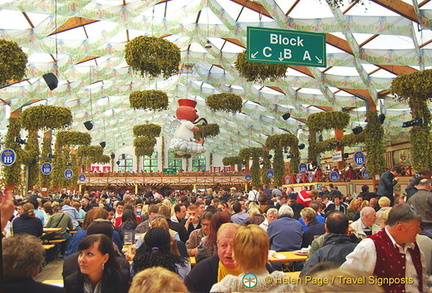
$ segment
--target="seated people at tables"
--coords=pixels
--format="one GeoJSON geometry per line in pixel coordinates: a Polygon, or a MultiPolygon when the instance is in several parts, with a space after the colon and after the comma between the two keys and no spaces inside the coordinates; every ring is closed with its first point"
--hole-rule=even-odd
{"type": "Polygon", "coordinates": [[[66,241],[62,243],[61,244],[61,253],[63,256],[65,251],[69,245],[71,239],[71,234],[68,233],[68,230],[72,230],[74,228],[73,226],[71,217],[66,213],[62,212],[61,206],[60,205],[56,205],[53,209],[54,214],[50,217],[46,225],[47,228],[61,228],[61,230],[57,232],[55,232],[56,236],[57,236],[62,239],[66,239],[66,241]]]}
{"type": "MultiPolygon", "coordinates": [[[[97,219],[108,219],[108,213],[106,209],[98,207],[91,208],[86,214],[82,226],[82,228],[72,235],[72,237],[69,246],[65,252],[64,256],[66,257],[73,253],[78,252],[78,245],[80,241],[86,237],[87,233],[87,229],[90,224],[97,219]]],[[[114,243],[117,245],[119,251],[121,251],[123,247],[122,241],[120,239],[120,235],[118,231],[114,229],[113,238],[114,243]]]]}
{"type": "Polygon", "coordinates": [[[296,287],[290,284],[284,284],[276,281],[284,277],[284,273],[279,271],[269,272],[266,265],[268,260],[269,244],[269,239],[267,233],[257,225],[252,224],[247,226],[240,226],[234,237],[233,246],[233,254],[235,262],[240,273],[238,276],[229,274],[220,281],[212,286],[209,292],[240,292],[248,290],[244,283],[244,278],[249,274],[253,274],[255,283],[250,283],[253,291],[260,292],[282,292],[295,291],[296,287]],[[270,277],[272,281],[269,282],[270,277]]]}
{"type": "MultiPolygon", "coordinates": [[[[141,222],[141,217],[135,215],[134,207],[132,204],[128,204],[124,206],[121,216],[116,217],[115,220],[115,225],[114,225],[116,229],[120,229],[119,228],[122,223],[123,219],[123,214],[124,214],[126,210],[130,210],[135,218],[138,224],[139,223],[141,222]]],[[[120,206],[119,204],[118,207],[120,206]]]]}
{"type": "Polygon", "coordinates": [[[426,266],[426,262],[424,254],[420,250],[416,242],[416,237],[420,230],[421,217],[407,204],[402,204],[392,208],[388,215],[387,226],[382,230],[368,238],[362,240],[356,247],[353,252],[347,255],[346,261],[340,268],[345,269],[355,268],[365,272],[367,275],[374,275],[379,278],[386,278],[390,277],[399,279],[408,278],[413,282],[395,282],[392,284],[382,284],[386,292],[426,292],[427,278],[425,270],[426,266]]]}
{"type": "MultiPolygon", "coordinates": [[[[324,218],[321,214],[321,205],[319,201],[315,200],[314,200],[310,203],[309,207],[313,209],[316,213],[316,219],[319,221],[317,222],[323,223],[325,222],[324,218]]],[[[308,227],[304,222],[301,216],[298,220],[302,225],[302,231],[304,232],[308,230],[308,227]]]]}
{"type": "Polygon", "coordinates": [[[364,207],[360,212],[360,219],[359,219],[351,224],[350,226],[353,231],[354,235],[358,238],[364,239],[365,238],[380,231],[380,227],[375,223],[376,219],[376,211],[371,207],[364,207]]]}
{"type": "Polygon", "coordinates": [[[297,250],[301,248],[302,238],[302,229],[301,225],[297,220],[293,219],[293,211],[290,206],[285,206],[285,205],[280,208],[278,212],[279,218],[276,220],[270,223],[267,232],[270,239],[271,250],[280,251],[292,251],[297,250]]]}
{"type": "Polygon", "coordinates": [[[205,212],[202,215],[200,220],[201,224],[201,229],[198,229],[191,232],[188,240],[186,244],[187,251],[190,256],[195,256],[198,250],[198,247],[201,241],[201,240],[204,236],[208,236],[210,233],[210,229],[211,217],[214,215],[210,212],[205,212]]]}
{"type": "Polygon", "coordinates": [[[217,253],[216,239],[218,230],[221,225],[230,221],[230,216],[228,212],[222,211],[218,211],[212,216],[210,224],[210,234],[202,238],[197,253],[195,257],[197,263],[204,259],[213,255],[217,253]]]}
{"type": "Polygon", "coordinates": [[[79,244],[78,249],[80,253],[78,258],[79,270],[64,278],[64,287],[67,292],[99,292],[116,293],[127,292],[129,288],[130,276],[129,272],[121,271],[118,263],[112,240],[104,234],[93,234],[85,237],[79,244]]]}
{"type": "Polygon", "coordinates": [[[177,232],[178,232],[180,240],[185,243],[186,242],[188,238],[188,234],[186,228],[182,224],[175,222],[174,222],[170,219],[171,217],[171,211],[169,207],[165,205],[161,205],[158,212],[159,214],[164,216],[168,222],[169,228],[177,232]]]}
{"type": "Polygon", "coordinates": [[[200,218],[198,215],[198,206],[194,204],[191,204],[187,209],[188,213],[188,217],[182,221],[188,234],[188,238],[193,231],[201,229],[201,225],[200,218]]]}
{"type": "MultiPolygon", "coordinates": [[[[35,214],[33,204],[29,203],[25,203],[21,206],[22,214],[18,217],[14,218],[12,224],[12,228],[14,235],[26,233],[34,236],[39,237],[43,234],[43,224],[41,219],[37,218],[35,214]]],[[[17,207],[20,209],[20,206],[17,207]]]]}
{"type": "Polygon", "coordinates": [[[186,206],[182,203],[177,203],[174,207],[174,214],[172,215],[170,219],[173,222],[180,223],[184,222],[183,221],[186,217],[187,210],[186,206]]]}
{"type": "Polygon", "coordinates": [[[348,219],[352,221],[357,211],[361,208],[358,203],[358,200],[355,198],[350,201],[350,202],[347,209],[346,214],[348,218],[348,219]]]}
{"type": "Polygon", "coordinates": [[[278,215],[278,210],[275,208],[270,208],[266,211],[265,216],[265,221],[258,225],[267,232],[268,226],[271,222],[272,222],[277,219],[278,215]]]}
{"type": "Polygon", "coordinates": [[[125,208],[121,218],[122,222],[119,227],[118,230],[120,233],[122,239],[124,239],[124,235],[128,232],[132,233],[133,240],[135,237],[135,230],[139,223],[135,214],[132,209],[127,209],[125,208]]]}
{"type": "Polygon", "coordinates": [[[234,235],[239,227],[239,225],[232,223],[224,223],[217,232],[217,254],[209,257],[203,260],[194,266],[189,274],[185,277],[185,283],[190,292],[209,292],[212,286],[223,279],[227,274],[237,275],[241,272],[237,268],[233,258],[232,251],[234,235]]]}
{"type": "Polygon", "coordinates": [[[265,218],[261,213],[261,212],[257,204],[253,203],[250,203],[248,209],[247,213],[249,217],[248,218],[243,224],[249,225],[250,224],[254,224],[259,225],[264,222],[265,218]]]}
{"type": "Polygon", "coordinates": [[[345,262],[345,258],[357,245],[358,241],[354,241],[347,235],[348,233],[349,222],[347,217],[343,212],[337,211],[332,211],[326,218],[325,228],[328,235],[325,237],[324,246],[317,250],[313,255],[309,257],[302,270],[302,276],[309,275],[309,270],[317,264],[323,262],[333,262],[337,268],[338,267],[345,262]]]}
{"type": "Polygon", "coordinates": [[[333,192],[335,193],[335,194],[333,198],[333,203],[331,203],[324,209],[324,213],[327,214],[333,210],[340,211],[346,214],[347,210],[347,206],[343,203],[343,197],[340,191],[337,190],[333,192]]]}
{"type": "Polygon", "coordinates": [[[37,282],[33,279],[37,276],[44,261],[44,256],[45,250],[39,239],[32,235],[24,234],[21,234],[6,238],[2,240],[3,267],[3,283],[2,285],[4,292],[22,292],[45,293],[56,293],[63,292],[63,288],[44,284],[37,282]]]}
{"type": "Polygon", "coordinates": [[[181,257],[177,249],[175,254],[171,253],[171,248],[176,249],[176,240],[172,239],[168,231],[161,227],[156,227],[148,231],[145,235],[143,243],[133,259],[132,270],[132,274],[134,275],[143,270],[150,267],[161,266],[169,270],[178,274],[183,280],[190,271],[190,265],[185,258],[181,257]]]}
{"type": "Polygon", "coordinates": [[[148,216],[149,218],[141,223],[136,227],[136,233],[146,233],[149,229],[150,231],[150,223],[152,219],[155,215],[158,215],[159,206],[154,204],[150,204],[148,208],[148,216]]]}
{"type": "Polygon", "coordinates": [[[63,202],[62,211],[65,212],[69,213],[70,217],[71,217],[74,228],[74,229],[79,230],[80,228],[78,220],[81,219],[80,216],[79,212],[73,207],[71,205],[71,200],[69,199],[65,199],[63,202]]]}
{"type": "Polygon", "coordinates": [[[146,269],[140,272],[134,276],[131,286],[128,293],[137,293],[160,292],[188,292],[187,288],[183,282],[176,273],[172,272],[165,268],[159,266],[146,269]]]}
{"type": "MultiPolygon", "coordinates": [[[[112,240],[113,236],[114,228],[111,222],[107,220],[103,220],[99,219],[94,221],[88,226],[87,230],[87,235],[104,234],[112,240]]],[[[64,279],[79,270],[79,265],[78,260],[80,253],[78,250],[77,252],[73,253],[64,259],[62,275],[64,279]]],[[[113,246],[116,253],[116,260],[120,266],[120,270],[125,274],[130,271],[130,267],[129,263],[113,242],[113,246]]]]}
{"type": "Polygon", "coordinates": [[[316,214],[315,210],[309,207],[308,208],[304,208],[300,213],[304,222],[308,227],[307,231],[303,232],[302,239],[302,247],[307,247],[311,244],[315,237],[315,236],[319,236],[325,233],[325,227],[324,223],[319,222],[316,218],[316,214]]]}
{"type": "Polygon", "coordinates": [[[233,203],[232,208],[235,214],[231,215],[231,222],[235,223],[240,225],[244,223],[249,217],[248,213],[242,211],[242,209],[241,204],[237,201],[233,203]]]}

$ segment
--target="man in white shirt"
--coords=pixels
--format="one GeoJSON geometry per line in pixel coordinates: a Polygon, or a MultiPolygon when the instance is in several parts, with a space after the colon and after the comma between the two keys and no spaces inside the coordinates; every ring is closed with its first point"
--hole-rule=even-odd
{"type": "Polygon", "coordinates": [[[261,194],[257,191],[257,187],[255,186],[253,186],[251,191],[248,194],[248,200],[247,198],[248,203],[250,202],[254,202],[258,203],[258,199],[260,195],[261,194]]]}
{"type": "Polygon", "coordinates": [[[345,263],[340,268],[354,268],[365,272],[370,275],[368,282],[376,282],[379,286],[380,282],[386,292],[425,292],[427,283],[426,264],[425,256],[420,250],[416,242],[416,235],[421,232],[420,228],[421,218],[408,204],[402,204],[392,208],[388,217],[387,226],[379,232],[361,241],[354,250],[353,252],[347,255],[345,263]]]}

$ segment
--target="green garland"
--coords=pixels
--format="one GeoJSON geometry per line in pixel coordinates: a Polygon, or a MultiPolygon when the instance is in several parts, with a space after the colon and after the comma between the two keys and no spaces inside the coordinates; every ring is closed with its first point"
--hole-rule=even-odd
{"type": "Polygon", "coordinates": [[[242,99],[239,95],[231,93],[222,93],[218,94],[213,94],[207,97],[206,100],[206,104],[211,110],[218,111],[232,112],[233,113],[240,112],[242,108],[242,99]]]}
{"type": "Polygon", "coordinates": [[[21,125],[26,129],[30,130],[39,129],[53,129],[64,128],[68,126],[72,123],[72,114],[70,109],[65,107],[61,107],[48,105],[40,105],[27,108],[20,115],[21,125]]]}
{"type": "Polygon", "coordinates": [[[275,154],[273,161],[273,166],[275,175],[274,178],[275,184],[282,185],[282,178],[285,172],[285,165],[282,150],[288,147],[290,148],[290,152],[293,156],[290,161],[290,173],[296,173],[298,169],[298,165],[300,164],[300,151],[298,147],[298,140],[296,136],[292,134],[286,133],[284,134],[279,134],[268,136],[265,144],[267,148],[274,150],[275,154]]]}
{"type": "Polygon", "coordinates": [[[348,126],[350,118],[349,114],[345,112],[341,111],[333,111],[329,112],[321,112],[312,114],[307,118],[306,124],[309,128],[319,132],[325,129],[331,129],[336,128],[341,130],[348,126]]]}
{"type": "Polygon", "coordinates": [[[85,158],[91,158],[91,160],[93,160],[102,157],[103,153],[103,149],[102,146],[98,145],[87,145],[85,146],[79,146],[77,152],[78,157],[85,158]]]}
{"type": "Polygon", "coordinates": [[[94,159],[93,163],[98,164],[106,164],[110,163],[111,158],[110,157],[109,155],[103,155],[99,157],[94,159]]]}
{"type": "Polygon", "coordinates": [[[367,157],[366,166],[367,169],[370,174],[380,174],[384,171],[386,164],[385,157],[386,149],[385,147],[384,130],[383,126],[380,122],[378,116],[378,112],[374,111],[368,111],[366,115],[368,123],[364,131],[365,133],[364,138],[365,140],[367,157]]]}
{"type": "MultiPolygon", "coordinates": [[[[48,136],[44,136],[43,138],[43,142],[41,154],[41,158],[45,161],[41,161],[41,163],[45,163],[46,158],[48,158],[48,156],[52,154],[52,136],[50,135],[48,136]]],[[[47,187],[50,185],[51,175],[51,174],[46,175],[41,172],[39,174],[39,182],[41,187],[47,187]]]]}
{"type": "Polygon", "coordinates": [[[278,78],[284,78],[289,65],[266,63],[247,62],[246,50],[238,54],[237,59],[235,63],[235,67],[242,77],[243,76],[248,81],[256,81],[261,82],[268,79],[272,82],[278,78]]]}
{"type": "Polygon", "coordinates": [[[137,71],[143,76],[147,74],[153,77],[157,77],[161,74],[165,79],[177,73],[180,64],[181,56],[179,47],[173,43],[167,40],[162,38],[143,36],[139,36],[130,41],[125,48],[125,59],[128,65],[135,71],[137,71]]]}
{"type": "Polygon", "coordinates": [[[12,80],[20,80],[24,77],[27,61],[28,61],[27,56],[18,45],[16,42],[3,39],[0,39],[0,85],[5,84],[12,80]]]}
{"type": "Polygon", "coordinates": [[[232,157],[224,157],[222,160],[223,165],[226,166],[241,165],[243,160],[239,157],[238,156],[234,156],[232,157]]]}
{"type": "Polygon", "coordinates": [[[3,165],[2,166],[3,173],[3,177],[2,181],[3,185],[9,188],[12,186],[16,186],[21,185],[21,163],[23,156],[23,151],[20,145],[15,142],[15,138],[20,136],[20,132],[21,128],[19,118],[10,116],[9,121],[8,130],[5,139],[6,141],[5,148],[14,150],[16,154],[16,159],[15,163],[9,166],[3,165]]]}
{"type": "Polygon", "coordinates": [[[133,133],[135,137],[140,136],[155,137],[159,137],[161,132],[161,126],[156,124],[144,124],[142,125],[135,125],[133,128],[133,133]]]}
{"type": "Polygon", "coordinates": [[[80,132],[76,131],[59,131],[56,136],[56,146],[77,145],[89,145],[91,142],[91,137],[89,133],[80,132]]]}
{"type": "Polygon", "coordinates": [[[134,140],[135,154],[137,157],[144,156],[150,156],[153,154],[156,143],[156,138],[149,137],[143,136],[139,136],[141,137],[136,137],[134,140]]]}
{"type": "Polygon", "coordinates": [[[195,139],[202,137],[202,133],[204,132],[204,138],[217,136],[220,132],[219,125],[217,124],[208,124],[206,125],[196,125],[199,129],[198,131],[194,131],[194,135],[195,139]]]}
{"type": "Polygon", "coordinates": [[[168,97],[166,93],[162,91],[158,90],[145,90],[143,91],[135,91],[131,93],[129,97],[130,105],[133,109],[142,109],[146,110],[147,109],[157,111],[162,110],[166,110],[168,106],[168,97]]]}
{"type": "Polygon", "coordinates": [[[261,184],[261,180],[259,162],[259,158],[263,156],[263,149],[258,147],[250,147],[248,148],[240,149],[239,156],[241,159],[248,161],[250,157],[252,157],[251,174],[252,180],[252,184],[255,185],[259,185],[261,184]]]}
{"type": "Polygon", "coordinates": [[[64,172],[70,167],[66,165],[69,161],[70,157],[69,153],[69,149],[62,146],[59,146],[56,142],[55,149],[53,167],[51,185],[51,189],[55,190],[59,190],[63,187],[67,186],[68,184],[67,180],[64,176],[64,172]]]}
{"type": "Polygon", "coordinates": [[[431,118],[431,114],[428,107],[428,102],[432,101],[432,86],[431,82],[432,78],[432,70],[418,71],[410,74],[397,76],[392,82],[391,90],[397,100],[401,102],[408,102],[411,109],[411,113],[413,118],[423,117],[423,124],[413,126],[410,131],[411,153],[413,167],[418,170],[423,167],[432,168],[432,141],[430,133],[431,118]]]}
{"type": "Polygon", "coordinates": [[[38,160],[40,151],[38,144],[38,135],[37,130],[33,130],[28,133],[27,145],[25,145],[23,154],[24,156],[22,162],[25,165],[27,165],[29,171],[28,176],[28,180],[29,188],[33,190],[33,187],[39,183],[39,175],[38,177],[39,169],[39,164],[38,160]]]}

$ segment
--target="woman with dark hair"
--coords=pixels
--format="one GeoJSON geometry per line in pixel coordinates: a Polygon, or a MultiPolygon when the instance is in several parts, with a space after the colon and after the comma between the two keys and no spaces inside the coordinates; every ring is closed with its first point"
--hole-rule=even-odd
{"type": "Polygon", "coordinates": [[[119,227],[118,229],[123,240],[125,232],[131,232],[133,236],[133,240],[135,236],[135,230],[138,225],[139,224],[133,211],[129,209],[125,209],[122,216],[122,223],[119,227]]]}
{"type": "Polygon", "coordinates": [[[197,252],[195,256],[197,262],[198,262],[204,259],[217,253],[216,239],[219,228],[222,224],[230,222],[230,215],[225,211],[219,211],[214,214],[211,218],[210,225],[210,231],[209,235],[202,238],[197,252]]]}
{"type": "Polygon", "coordinates": [[[132,274],[134,275],[147,268],[160,266],[178,274],[183,280],[190,271],[190,265],[184,258],[179,255],[172,254],[170,251],[172,245],[176,245],[176,241],[172,239],[168,231],[161,227],[155,227],[147,232],[144,238],[144,242],[133,259],[132,270],[132,274]],[[142,252],[139,250],[145,250],[142,252]]]}
{"type": "MultiPolygon", "coordinates": [[[[133,212],[135,218],[138,223],[138,225],[141,221],[141,217],[135,215],[135,210],[133,205],[131,204],[126,204],[124,207],[123,214],[128,210],[132,211],[132,214],[133,212]]],[[[120,216],[115,219],[115,225],[114,223],[115,228],[119,229],[119,228],[123,221],[123,217],[121,216],[120,216]]]]}
{"type": "Polygon", "coordinates": [[[107,293],[127,292],[130,284],[130,276],[128,272],[122,272],[116,259],[116,254],[113,247],[111,239],[105,235],[101,234],[94,234],[86,237],[79,243],[78,248],[80,252],[78,259],[80,270],[75,272],[64,279],[64,287],[66,292],[75,293],[107,293]]]}
{"type": "MultiPolygon", "coordinates": [[[[78,251],[78,245],[82,239],[84,239],[87,235],[87,228],[94,220],[99,219],[108,219],[108,212],[103,208],[98,207],[94,207],[87,212],[84,218],[83,223],[81,227],[82,229],[77,231],[72,237],[68,247],[64,254],[65,259],[69,255],[78,251]]],[[[120,252],[123,247],[119,231],[114,230],[113,241],[117,246],[120,252]]]]}

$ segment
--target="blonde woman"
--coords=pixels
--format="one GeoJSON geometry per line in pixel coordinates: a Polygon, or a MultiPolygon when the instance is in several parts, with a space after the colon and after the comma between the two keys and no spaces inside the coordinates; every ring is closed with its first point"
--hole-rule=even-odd
{"type": "Polygon", "coordinates": [[[296,287],[290,284],[284,284],[276,281],[284,278],[284,273],[280,271],[275,271],[270,274],[266,268],[266,264],[268,260],[268,252],[270,247],[267,233],[257,225],[252,224],[247,226],[240,226],[234,237],[233,246],[233,256],[238,268],[241,272],[239,276],[228,275],[219,282],[213,285],[210,292],[282,292],[295,291],[296,287]],[[247,279],[255,281],[247,283],[247,279]]]}
{"type": "Polygon", "coordinates": [[[182,280],[179,278],[177,274],[165,268],[159,266],[157,267],[149,268],[142,271],[135,275],[128,293],[136,293],[159,292],[188,292],[188,291],[182,280]]]}

